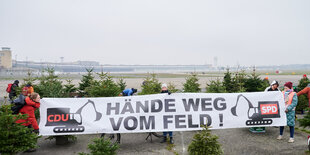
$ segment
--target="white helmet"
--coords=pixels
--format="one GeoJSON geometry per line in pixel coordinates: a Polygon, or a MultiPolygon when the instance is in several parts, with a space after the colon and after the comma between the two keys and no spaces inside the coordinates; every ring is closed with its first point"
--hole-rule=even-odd
{"type": "Polygon", "coordinates": [[[163,87],[167,88],[167,84],[163,83],[161,86],[161,88],[165,88],[163,87]]]}
{"type": "Polygon", "coordinates": [[[279,87],[279,85],[278,81],[274,80],[271,84],[271,86],[274,85],[278,85],[279,87]]]}

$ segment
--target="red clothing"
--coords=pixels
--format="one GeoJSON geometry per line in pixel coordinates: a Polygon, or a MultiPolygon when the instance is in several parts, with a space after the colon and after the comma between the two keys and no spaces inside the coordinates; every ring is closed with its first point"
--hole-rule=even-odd
{"type": "Polygon", "coordinates": [[[24,119],[17,120],[16,123],[23,123],[23,124],[21,125],[27,126],[31,124],[35,130],[39,129],[39,127],[36,120],[35,115],[35,109],[40,107],[40,103],[32,101],[29,97],[26,97],[25,101],[26,103],[27,104],[23,106],[23,107],[19,112],[22,114],[27,114],[28,116],[28,118],[24,120],[24,119]],[[22,122],[26,122],[24,123],[22,122]]]}
{"type": "Polygon", "coordinates": [[[310,87],[305,87],[305,88],[296,94],[299,96],[305,94],[307,94],[308,95],[309,105],[310,108],[310,87]]]}

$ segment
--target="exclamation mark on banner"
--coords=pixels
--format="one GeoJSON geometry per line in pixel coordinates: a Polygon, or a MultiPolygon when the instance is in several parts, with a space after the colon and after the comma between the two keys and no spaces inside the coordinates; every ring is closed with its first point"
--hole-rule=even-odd
{"type": "Polygon", "coordinates": [[[219,114],[220,123],[219,126],[222,127],[223,125],[223,114],[219,114]]]}

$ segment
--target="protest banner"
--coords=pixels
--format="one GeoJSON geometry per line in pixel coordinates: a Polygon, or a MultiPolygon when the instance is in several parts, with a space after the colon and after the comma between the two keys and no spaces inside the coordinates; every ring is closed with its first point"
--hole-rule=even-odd
{"type": "Polygon", "coordinates": [[[184,93],[147,95],[120,97],[86,98],[44,98],[41,100],[40,115],[40,134],[44,136],[51,135],[95,134],[98,133],[126,133],[149,132],[176,131],[184,131],[201,130],[200,124],[206,124],[213,129],[219,129],[249,127],[270,126],[286,126],[286,121],[285,106],[282,92],[256,92],[254,93],[184,93]]]}

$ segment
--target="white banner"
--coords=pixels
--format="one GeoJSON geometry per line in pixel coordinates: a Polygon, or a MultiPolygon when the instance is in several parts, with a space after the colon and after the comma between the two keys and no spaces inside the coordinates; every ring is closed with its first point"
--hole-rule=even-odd
{"type": "Polygon", "coordinates": [[[281,92],[257,92],[255,93],[176,93],[171,95],[165,94],[119,97],[91,98],[44,98],[41,100],[40,115],[40,134],[44,136],[49,135],[93,134],[98,133],[123,133],[146,132],[177,131],[201,130],[200,124],[207,124],[213,129],[219,129],[249,127],[272,126],[286,126],[286,121],[285,106],[283,96],[281,92]]]}

